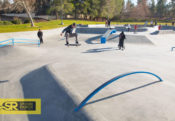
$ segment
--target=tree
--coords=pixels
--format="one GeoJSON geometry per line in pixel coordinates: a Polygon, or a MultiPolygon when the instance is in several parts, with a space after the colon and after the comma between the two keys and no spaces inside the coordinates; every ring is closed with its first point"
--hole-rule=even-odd
{"type": "Polygon", "coordinates": [[[69,13],[69,11],[70,13],[73,8],[72,2],[71,4],[68,0],[53,0],[53,2],[51,4],[49,11],[49,13],[54,12],[56,16],[57,20],[59,18],[59,14],[61,19],[62,17],[62,16],[69,13]]]}
{"type": "Polygon", "coordinates": [[[175,0],[171,0],[170,7],[171,16],[174,17],[175,17],[175,0]]]}
{"type": "Polygon", "coordinates": [[[0,6],[1,8],[3,3],[2,0],[0,0],[0,6]]]}
{"type": "Polygon", "coordinates": [[[134,4],[130,1],[132,0],[128,0],[126,4],[126,7],[125,12],[130,12],[131,10],[134,6],[134,4]]]}
{"type": "Polygon", "coordinates": [[[156,11],[156,9],[155,0],[151,0],[150,9],[152,18],[153,17],[155,17],[156,11]]]}
{"type": "Polygon", "coordinates": [[[166,2],[168,1],[164,0],[158,0],[157,7],[156,5],[157,12],[156,12],[158,17],[162,18],[162,16],[163,18],[165,14],[167,9],[166,6],[166,2]]]}
{"type": "Polygon", "coordinates": [[[88,6],[90,7],[87,8],[87,12],[91,19],[94,19],[96,17],[100,17],[99,10],[100,12],[100,0],[94,0],[96,1],[92,0],[90,0],[88,1],[89,5],[88,6]]]}
{"type": "Polygon", "coordinates": [[[37,15],[40,15],[47,14],[47,12],[50,8],[51,6],[51,4],[53,0],[37,0],[35,4],[35,8],[37,15]]]}
{"type": "Polygon", "coordinates": [[[137,9],[137,16],[140,18],[145,18],[149,16],[149,8],[147,4],[147,0],[140,0],[140,2],[138,2],[137,9]]]}
{"type": "Polygon", "coordinates": [[[74,8],[73,10],[75,19],[77,19],[78,14],[84,13],[83,12],[83,10],[87,11],[88,10],[84,9],[87,2],[90,2],[86,0],[71,0],[72,4],[73,4],[74,8]]]}
{"type": "Polygon", "coordinates": [[[28,18],[29,18],[31,23],[31,27],[34,27],[35,26],[31,13],[32,7],[34,2],[33,1],[35,0],[14,0],[14,1],[13,5],[14,9],[20,9],[23,10],[24,9],[27,14],[28,18]],[[21,8],[22,6],[22,9],[21,8]]]}
{"type": "Polygon", "coordinates": [[[101,0],[100,3],[100,13],[99,11],[100,16],[108,18],[110,18],[110,19],[117,15],[119,15],[122,10],[123,6],[123,4],[124,0],[101,0]]]}
{"type": "Polygon", "coordinates": [[[125,1],[123,0],[115,0],[115,5],[114,16],[118,18],[119,15],[120,17],[123,11],[123,8],[125,4],[125,1]]]}
{"type": "Polygon", "coordinates": [[[5,1],[1,1],[0,6],[0,10],[6,13],[7,12],[9,11],[10,7],[10,2],[7,0],[3,0],[5,1]]]}
{"type": "Polygon", "coordinates": [[[130,1],[132,0],[128,0],[126,4],[126,6],[124,10],[124,13],[127,18],[130,18],[134,7],[134,4],[130,1]]]}
{"type": "Polygon", "coordinates": [[[143,2],[142,0],[137,0],[137,5],[143,2]]]}

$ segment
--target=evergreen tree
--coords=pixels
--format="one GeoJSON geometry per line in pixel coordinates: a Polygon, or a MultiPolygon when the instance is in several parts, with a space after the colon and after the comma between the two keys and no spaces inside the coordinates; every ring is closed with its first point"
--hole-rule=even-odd
{"type": "Polygon", "coordinates": [[[61,17],[67,14],[72,11],[73,7],[73,5],[67,0],[53,0],[52,2],[49,10],[48,13],[55,13],[57,19],[58,19],[60,15],[60,18],[63,18],[61,17]]]}
{"type": "Polygon", "coordinates": [[[156,7],[155,0],[151,0],[150,9],[152,17],[155,17],[156,11],[156,7]]]}
{"type": "Polygon", "coordinates": [[[158,0],[158,2],[156,7],[157,11],[156,9],[157,13],[156,11],[158,17],[162,18],[162,16],[163,18],[166,13],[167,8],[166,7],[166,2],[168,1],[164,0],[158,0]]]}
{"type": "Polygon", "coordinates": [[[40,15],[45,14],[46,14],[50,7],[53,0],[37,0],[35,5],[36,7],[36,14],[40,15]]]}
{"type": "Polygon", "coordinates": [[[175,0],[171,0],[170,7],[171,5],[171,13],[172,17],[175,17],[175,0]]]}
{"type": "Polygon", "coordinates": [[[89,5],[88,10],[88,14],[90,17],[92,19],[96,17],[100,17],[100,10],[101,6],[100,8],[101,1],[102,2],[104,1],[97,0],[93,1],[95,0],[90,0],[88,1],[89,5]]]}
{"type": "Polygon", "coordinates": [[[123,6],[123,4],[124,0],[101,0],[100,2],[100,6],[101,8],[99,12],[100,16],[108,18],[110,18],[110,19],[117,15],[119,15],[121,13],[123,6]]]}

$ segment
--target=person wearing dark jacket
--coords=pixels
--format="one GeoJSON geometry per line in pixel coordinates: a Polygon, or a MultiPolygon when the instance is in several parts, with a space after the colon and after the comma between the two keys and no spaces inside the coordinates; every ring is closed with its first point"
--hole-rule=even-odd
{"type": "Polygon", "coordinates": [[[123,31],[122,31],[119,36],[119,43],[118,46],[120,51],[120,49],[124,50],[125,49],[124,45],[124,41],[126,38],[126,37],[123,31]]]}
{"type": "Polygon", "coordinates": [[[112,20],[108,19],[108,27],[111,28],[111,21],[112,20]]]}
{"type": "Polygon", "coordinates": [[[37,34],[40,40],[40,44],[43,44],[43,32],[41,30],[40,28],[37,34]]]}
{"type": "Polygon", "coordinates": [[[69,45],[69,40],[68,39],[72,37],[75,37],[76,38],[75,42],[77,43],[75,44],[79,44],[78,40],[78,36],[77,33],[72,33],[74,28],[76,27],[76,24],[74,23],[70,25],[62,31],[61,35],[61,37],[63,33],[65,33],[66,41],[66,45],[69,45]]]}

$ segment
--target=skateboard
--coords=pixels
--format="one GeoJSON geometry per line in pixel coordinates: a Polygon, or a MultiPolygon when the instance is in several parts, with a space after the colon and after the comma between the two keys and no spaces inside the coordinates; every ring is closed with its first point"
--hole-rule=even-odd
{"type": "Polygon", "coordinates": [[[66,44],[64,45],[69,47],[70,46],[81,46],[81,44],[66,44]]]}

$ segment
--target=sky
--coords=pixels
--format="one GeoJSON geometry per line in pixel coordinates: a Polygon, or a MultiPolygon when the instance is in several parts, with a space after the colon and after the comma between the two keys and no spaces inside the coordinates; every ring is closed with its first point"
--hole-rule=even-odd
{"type": "MultiPolygon", "coordinates": [[[[137,0],[130,0],[135,4],[137,4],[137,0]]],[[[172,0],[167,0],[167,2],[170,2],[172,0]]],[[[13,2],[13,0],[10,0],[8,1],[13,2]]],[[[3,0],[2,0],[0,1],[5,1],[3,0]]],[[[124,1],[127,2],[127,0],[124,1]]],[[[157,0],[154,1],[157,2],[157,0]]],[[[152,0],[148,0],[150,1],[152,0]]]]}
{"type": "MultiPolygon", "coordinates": [[[[135,4],[137,4],[137,0],[130,0],[135,4]]],[[[167,0],[167,2],[170,2],[172,0],[167,0]]],[[[157,0],[154,1],[157,2],[157,0]]],[[[128,0],[124,0],[126,1],[128,0]]],[[[152,0],[148,0],[150,1],[152,0]]]]}
{"type": "MultiPolygon", "coordinates": [[[[8,1],[13,2],[13,0],[10,0],[8,1]]],[[[4,1],[5,0],[0,0],[0,1],[4,1]]]]}

